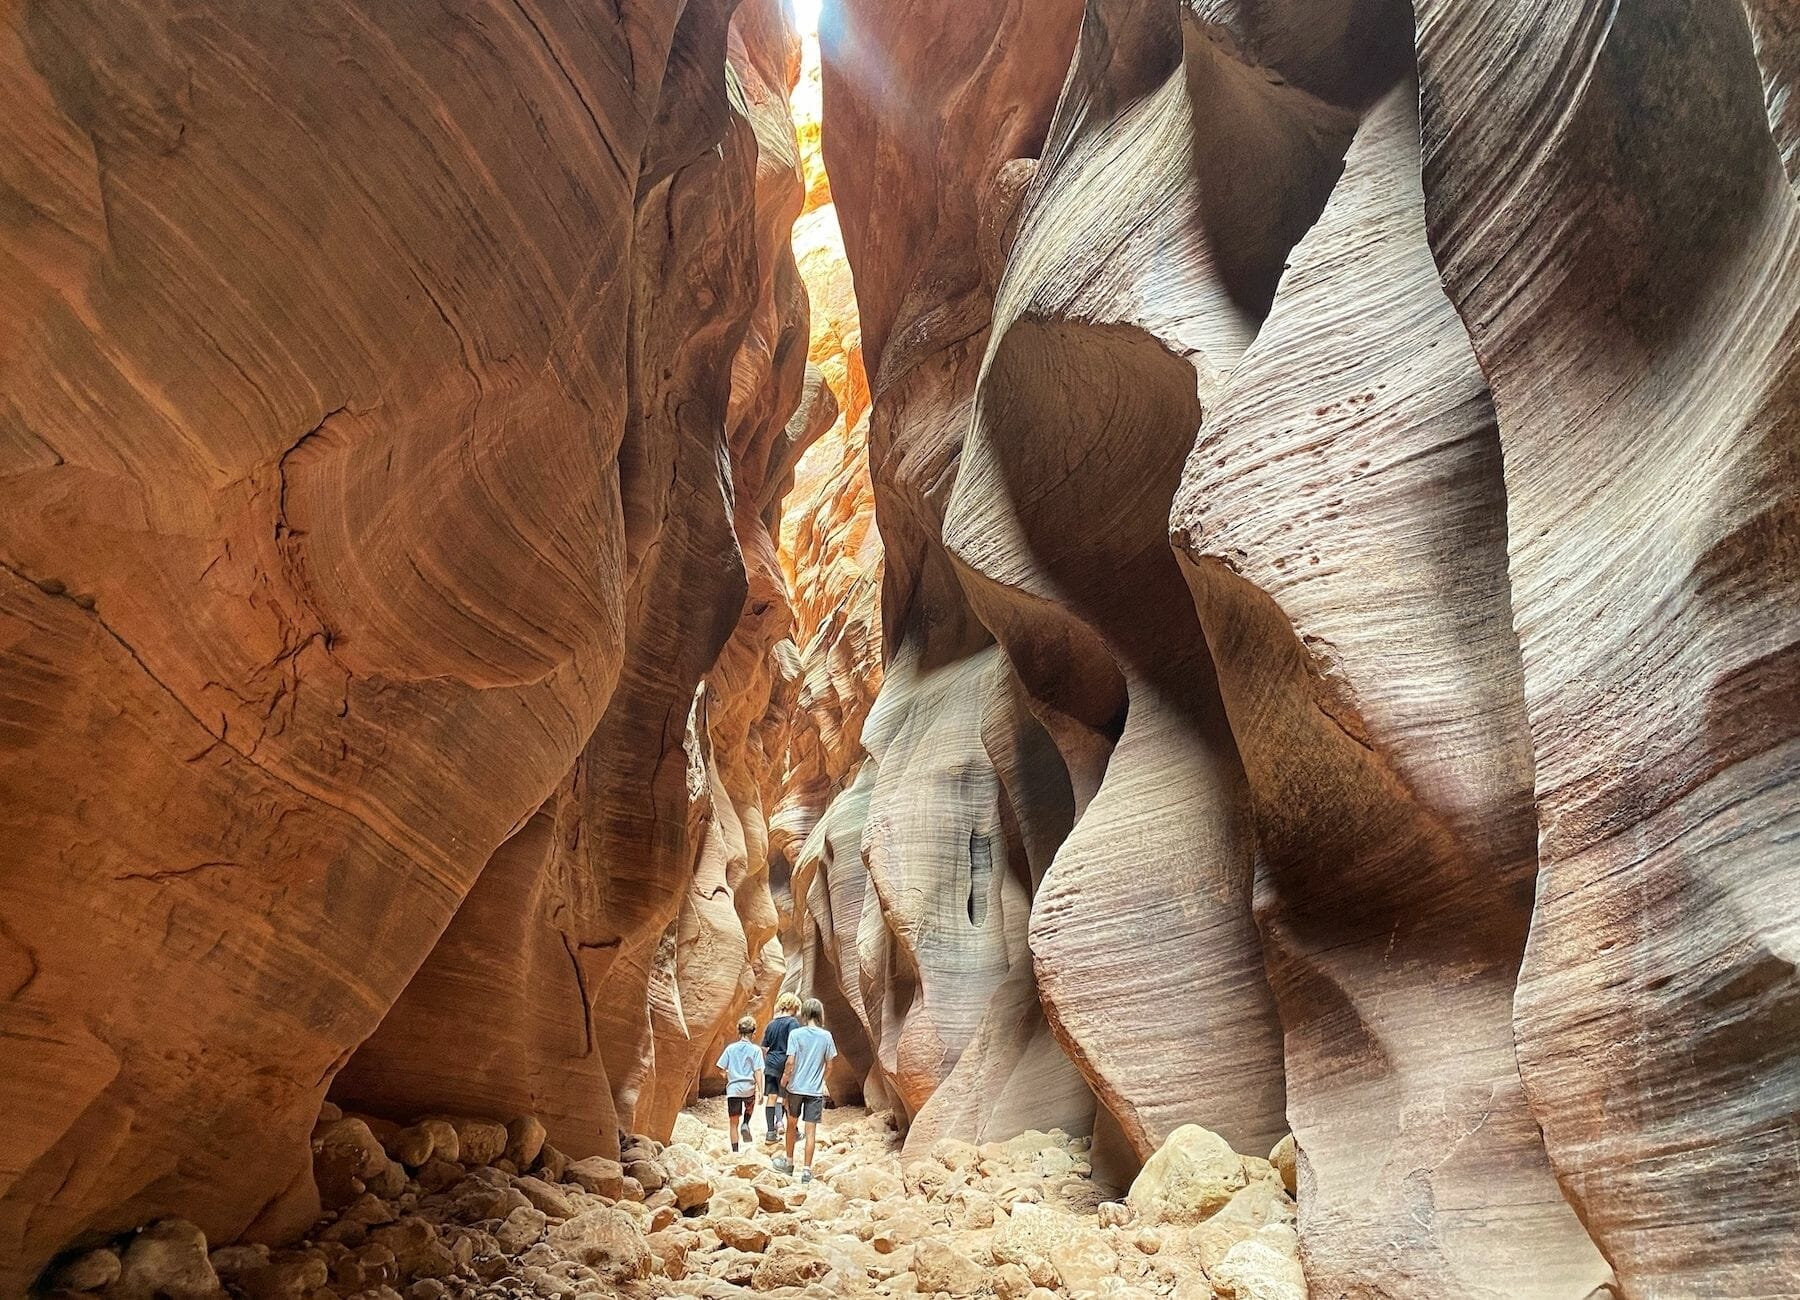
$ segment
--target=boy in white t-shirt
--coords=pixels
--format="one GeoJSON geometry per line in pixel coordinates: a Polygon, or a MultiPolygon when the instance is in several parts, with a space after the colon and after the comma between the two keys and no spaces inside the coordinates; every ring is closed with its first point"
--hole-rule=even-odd
{"type": "Polygon", "coordinates": [[[753,1040],[757,1023],[753,1016],[743,1016],[737,1024],[739,1039],[726,1046],[716,1064],[726,1075],[727,1123],[731,1151],[738,1152],[740,1137],[748,1145],[751,1140],[751,1120],[758,1094],[758,1081],[763,1069],[763,1053],[753,1040]]]}

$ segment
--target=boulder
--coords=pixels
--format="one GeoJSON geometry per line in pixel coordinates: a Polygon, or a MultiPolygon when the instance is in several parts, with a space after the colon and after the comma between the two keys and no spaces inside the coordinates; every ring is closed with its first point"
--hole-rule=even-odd
{"type": "Polygon", "coordinates": [[[396,1153],[395,1158],[414,1167],[432,1158],[449,1161],[459,1161],[461,1157],[460,1138],[452,1122],[439,1118],[428,1118],[395,1136],[396,1146],[404,1145],[405,1155],[396,1153]],[[416,1160],[408,1156],[420,1156],[416,1160]]]}
{"type": "Polygon", "coordinates": [[[530,1169],[538,1160],[547,1136],[545,1127],[536,1116],[527,1115],[515,1118],[507,1124],[503,1158],[512,1163],[517,1173],[530,1169]]]}
{"type": "Polygon", "coordinates": [[[489,1165],[504,1152],[509,1138],[505,1125],[489,1120],[465,1117],[435,1117],[441,1119],[453,1129],[457,1140],[457,1154],[454,1158],[467,1167],[489,1165]]]}
{"type": "Polygon", "coordinates": [[[1253,1236],[1268,1224],[1292,1224],[1297,1216],[1293,1203],[1279,1187],[1269,1182],[1257,1181],[1237,1191],[1226,1206],[1202,1223],[1186,1230],[1187,1249],[1197,1257],[1202,1267],[1209,1271],[1237,1244],[1253,1236]]]}
{"type": "Polygon", "coordinates": [[[1070,1238],[1054,1245],[1049,1252],[1049,1261],[1056,1270],[1064,1288],[1072,1293],[1100,1290],[1102,1281],[1116,1275],[1120,1267],[1120,1261],[1113,1247],[1099,1234],[1083,1224],[1082,1229],[1070,1238]]]}
{"type": "Polygon", "coordinates": [[[59,1264],[51,1273],[48,1280],[51,1288],[78,1292],[99,1290],[109,1286],[118,1280],[121,1274],[121,1263],[119,1255],[111,1249],[101,1248],[83,1252],[59,1264]]]}
{"type": "Polygon", "coordinates": [[[764,1228],[753,1223],[748,1219],[734,1214],[710,1219],[709,1224],[724,1245],[741,1251],[759,1253],[766,1249],[770,1241],[770,1233],[764,1228]]]}
{"type": "Polygon", "coordinates": [[[560,1219],[572,1217],[577,1211],[568,1193],[559,1186],[534,1176],[526,1175],[515,1180],[513,1186],[535,1207],[549,1216],[560,1219]]]}
{"type": "Polygon", "coordinates": [[[382,1139],[384,1148],[389,1156],[409,1168],[415,1169],[426,1163],[434,1153],[434,1137],[423,1125],[413,1125],[408,1127],[395,1130],[382,1139]]]}
{"type": "Polygon", "coordinates": [[[832,1174],[825,1180],[831,1188],[850,1200],[877,1201],[900,1193],[903,1189],[901,1180],[886,1169],[869,1165],[860,1165],[832,1174]]]}
{"type": "Polygon", "coordinates": [[[428,1194],[442,1191],[460,1182],[465,1176],[467,1171],[455,1161],[433,1156],[417,1171],[416,1180],[423,1191],[428,1194]]]}
{"type": "Polygon", "coordinates": [[[650,1234],[646,1239],[648,1248],[651,1252],[653,1271],[672,1279],[679,1279],[686,1275],[689,1242],[686,1234],[666,1231],[658,1231],[650,1234]]]}
{"type": "Polygon", "coordinates": [[[1022,1266],[1016,1263],[1004,1263],[997,1266],[990,1275],[990,1284],[995,1295],[1002,1300],[1024,1300],[1034,1287],[1029,1275],[1022,1266]]]}
{"type": "Polygon", "coordinates": [[[1219,1135],[1191,1123],[1177,1128],[1145,1165],[1133,1183],[1127,1199],[1135,1215],[1146,1222],[1200,1223],[1228,1203],[1232,1196],[1249,1181],[1242,1158],[1219,1135]]]}
{"type": "Polygon", "coordinates": [[[913,1255],[913,1270],[920,1292],[947,1292],[953,1296],[972,1296],[988,1287],[988,1271],[962,1251],[939,1239],[932,1238],[919,1242],[913,1255]]]}
{"type": "Polygon", "coordinates": [[[312,1137],[313,1169],[321,1200],[327,1208],[337,1208],[347,1204],[366,1190],[366,1180],[386,1172],[388,1155],[365,1122],[355,1117],[346,1117],[317,1126],[312,1137]]]}
{"type": "Polygon", "coordinates": [[[665,1172],[665,1186],[675,1194],[678,1205],[684,1210],[705,1204],[714,1192],[709,1165],[694,1148],[685,1144],[678,1143],[667,1146],[661,1154],[661,1163],[665,1172]]]}
{"type": "Polygon", "coordinates": [[[828,1259],[817,1246],[797,1238],[783,1237],[774,1241],[751,1275],[751,1286],[758,1291],[768,1291],[783,1287],[800,1287],[824,1277],[831,1267],[828,1259]]]}
{"type": "Polygon", "coordinates": [[[501,1250],[509,1254],[521,1253],[540,1240],[544,1233],[548,1222],[545,1212],[533,1206],[513,1208],[493,1234],[501,1250]]]}
{"type": "Polygon", "coordinates": [[[204,1235],[197,1226],[184,1220],[164,1219],[141,1229],[124,1249],[118,1280],[107,1291],[108,1300],[208,1300],[221,1294],[220,1281],[210,1261],[204,1235]]]}
{"type": "Polygon", "coordinates": [[[1304,1272],[1300,1261],[1298,1237],[1292,1228],[1281,1224],[1273,1224],[1260,1230],[1253,1236],[1233,1246],[1208,1273],[1217,1295],[1227,1300],[1307,1300],[1308,1292],[1304,1272]]]}
{"type": "Polygon", "coordinates": [[[1294,1136],[1290,1133],[1282,1138],[1271,1151],[1269,1158],[1271,1164],[1279,1174],[1283,1185],[1290,1196],[1297,1195],[1297,1146],[1294,1136]]]}
{"type": "Polygon", "coordinates": [[[760,1207],[760,1200],[753,1185],[739,1180],[729,1180],[714,1189],[706,1202],[710,1213],[717,1215],[729,1215],[747,1217],[754,1215],[760,1207]]]}
{"type": "Polygon", "coordinates": [[[608,1281],[617,1283],[641,1280],[649,1275],[651,1253],[643,1235],[630,1213],[611,1206],[587,1210],[549,1230],[547,1241],[554,1250],[594,1269],[608,1281]]]}
{"type": "Polygon", "coordinates": [[[346,1294],[355,1294],[375,1287],[393,1284],[399,1280],[399,1268],[392,1250],[386,1246],[378,1243],[367,1243],[347,1253],[334,1264],[331,1271],[331,1280],[337,1289],[346,1294]]]}
{"type": "Polygon", "coordinates": [[[538,1170],[545,1179],[551,1182],[563,1182],[567,1166],[570,1162],[566,1154],[547,1142],[541,1148],[538,1158],[538,1170]]]}
{"type": "Polygon", "coordinates": [[[1028,1265],[1031,1259],[1048,1260],[1054,1247],[1072,1240],[1084,1232],[1084,1224],[1074,1216],[1058,1209],[1031,1205],[1019,1205],[997,1226],[992,1239],[992,1249],[996,1261],[1028,1265]]]}
{"type": "Polygon", "coordinates": [[[370,1242],[386,1246],[393,1253],[401,1278],[440,1278],[450,1276],[455,1270],[455,1260],[433,1225],[420,1215],[406,1215],[394,1223],[371,1229],[369,1237],[370,1242]]]}
{"type": "Polygon", "coordinates": [[[565,1170],[563,1181],[574,1183],[589,1193],[608,1197],[617,1201],[622,1195],[624,1174],[620,1162],[594,1155],[569,1164],[565,1170]]]}
{"type": "Polygon", "coordinates": [[[622,1164],[624,1175],[633,1179],[640,1183],[647,1193],[653,1193],[664,1186],[665,1178],[662,1166],[653,1157],[634,1159],[622,1164]]]}

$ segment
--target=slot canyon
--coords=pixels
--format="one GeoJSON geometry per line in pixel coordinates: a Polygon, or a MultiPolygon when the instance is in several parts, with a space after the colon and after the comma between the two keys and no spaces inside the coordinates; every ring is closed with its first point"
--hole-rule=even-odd
{"type": "Polygon", "coordinates": [[[1099,1300],[1793,1300],[1800,1283],[1800,5],[1773,0],[0,0],[0,1299],[446,1300],[576,1296],[1099,1300]],[[818,1001],[836,1044],[816,1167],[788,1170],[764,1135],[728,1148],[722,1051],[787,993],[818,1001]]]}

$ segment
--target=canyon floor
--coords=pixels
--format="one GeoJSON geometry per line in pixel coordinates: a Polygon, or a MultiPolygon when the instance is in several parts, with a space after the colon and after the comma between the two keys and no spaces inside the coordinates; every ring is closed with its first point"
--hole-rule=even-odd
{"type": "Polygon", "coordinates": [[[844,1106],[826,1113],[810,1182],[772,1167],[781,1147],[757,1139],[733,1153],[723,1128],[724,1102],[711,1098],[682,1113],[668,1145],[636,1136],[612,1159],[571,1161],[544,1143],[536,1121],[424,1120],[407,1128],[327,1110],[314,1137],[315,1167],[322,1190],[340,1205],[290,1250],[236,1244],[211,1250],[193,1224],[169,1219],[64,1263],[56,1296],[117,1300],[488,1300],[616,1295],[655,1297],[997,1296],[1004,1300],[1051,1300],[1055,1297],[1305,1300],[1286,1167],[1235,1154],[1216,1135],[1192,1125],[1177,1131],[1126,1192],[1094,1180],[1086,1138],[1036,1130],[980,1146],[945,1138],[923,1153],[905,1154],[891,1114],[844,1106]]]}

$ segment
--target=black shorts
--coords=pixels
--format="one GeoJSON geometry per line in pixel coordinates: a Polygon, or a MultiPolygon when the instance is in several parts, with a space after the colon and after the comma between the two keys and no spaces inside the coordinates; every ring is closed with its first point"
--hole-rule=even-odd
{"type": "Polygon", "coordinates": [[[787,1115],[807,1122],[816,1123],[821,1119],[824,1099],[822,1096],[791,1093],[785,1095],[787,1115]]]}
{"type": "Polygon", "coordinates": [[[740,1116],[747,1117],[751,1114],[756,1098],[732,1096],[727,1098],[728,1106],[728,1115],[734,1119],[740,1116]]]}
{"type": "Polygon", "coordinates": [[[781,1094],[781,1071],[773,1073],[765,1073],[764,1080],[764,1093],[770,1100],[770,1104],[774,1104],[774,1099],[781,1094]]]}

